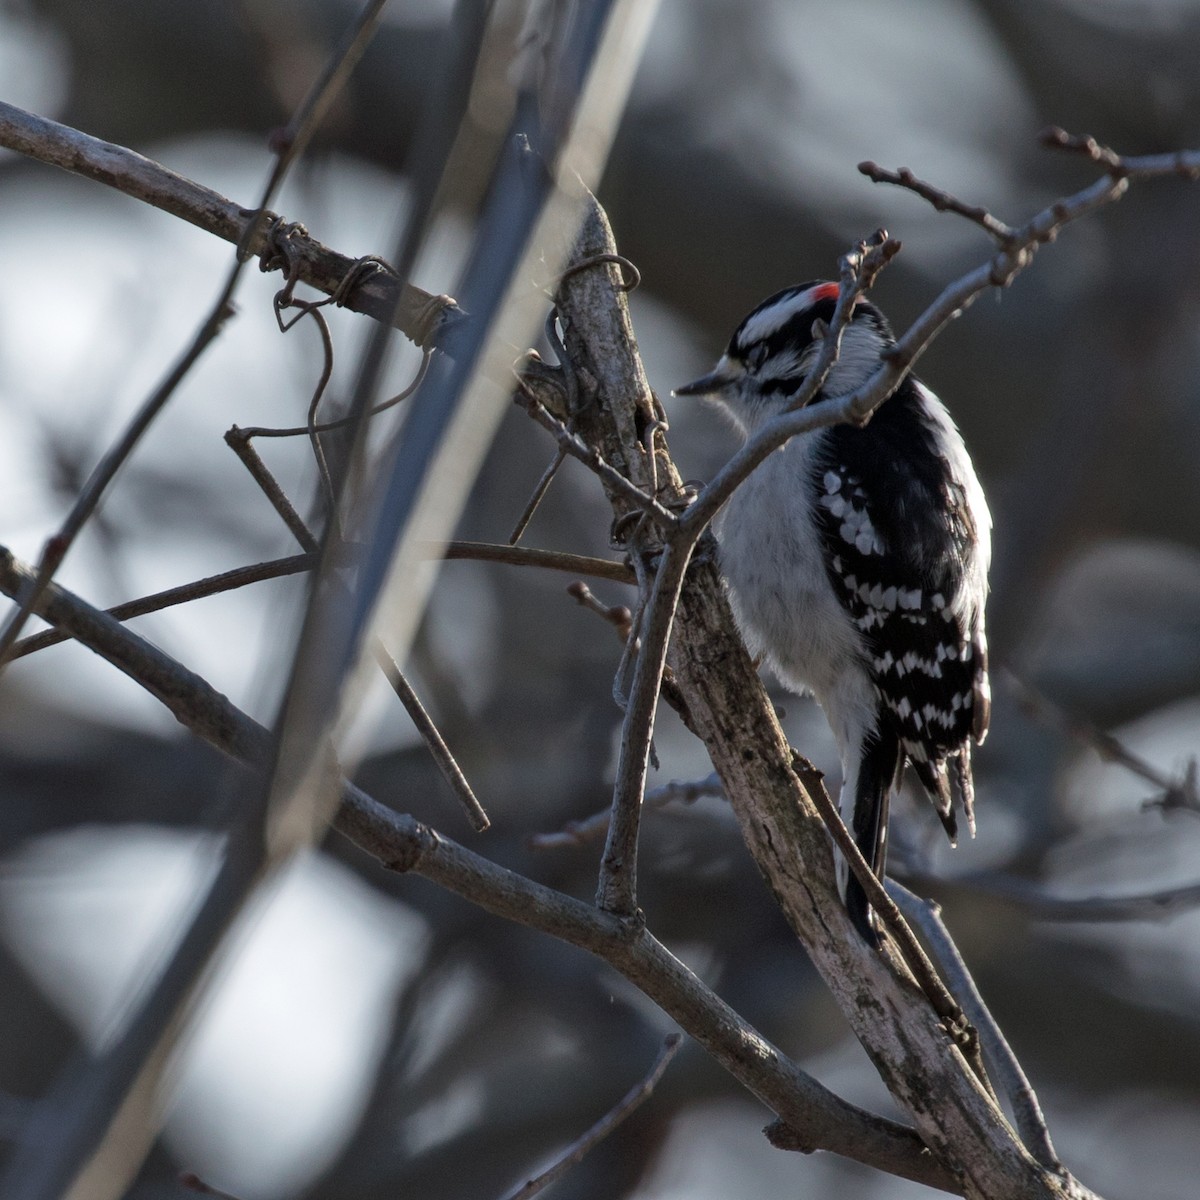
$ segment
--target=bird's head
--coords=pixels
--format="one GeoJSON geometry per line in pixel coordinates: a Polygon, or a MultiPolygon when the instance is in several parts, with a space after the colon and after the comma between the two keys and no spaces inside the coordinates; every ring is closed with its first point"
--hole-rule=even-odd
{"type": "MultiPolygon", "coordinates": [[[[839,292],[838,283],[814,281],[786,288],[763,301],[741,321],[713,372],[673,390],[677,396],[706,396],[721,402],[744,435],[789,406],[820,354],[822,339],[813,334],[815,322],[831,323],[839,292]]],[[[881,352],[895,344],[888,322],[874,305],[860,298],[843,333],[839,359],[814,401],[852,391],[878,368],[881,352]]]]}

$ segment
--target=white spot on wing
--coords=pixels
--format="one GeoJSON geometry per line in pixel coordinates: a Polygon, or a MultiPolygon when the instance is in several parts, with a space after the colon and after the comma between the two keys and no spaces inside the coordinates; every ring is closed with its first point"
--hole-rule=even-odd
{"type": "Polygon", "coordinates": [[[877,540],[873,529],[868,524],[865,529],[860,530],[855,539],[856,548],[861,554],[868,555],[877,552],[877,540]]]}

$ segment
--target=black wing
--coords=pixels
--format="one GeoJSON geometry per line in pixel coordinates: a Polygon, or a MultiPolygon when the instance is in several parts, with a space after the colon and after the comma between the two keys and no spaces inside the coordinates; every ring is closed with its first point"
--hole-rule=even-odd
{"type": "Polygon", "coordinates": [[[811,481],[830,580],[864,639],[868,670],[883,703],[880,710],[931,796],[952,838],[955,832],[949,772],[953,772],[969,820],[973,826],[969,739],[982,740],[988,721],[985,646],[982,625],[982,597],[969,594],[982,584],[975,562],[979,538],[962,485],[938,444],[936,432],[920,422],[919,399],[910,386],[889,400],[865,429],[839,425],[828,432],[811,481]]]}

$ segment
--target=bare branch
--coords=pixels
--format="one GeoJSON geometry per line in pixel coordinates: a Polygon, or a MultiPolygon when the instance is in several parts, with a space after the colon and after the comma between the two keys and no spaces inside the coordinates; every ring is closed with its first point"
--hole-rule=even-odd
{"type": "Polygon", "coordinates": [[[1034,1090],[1002,1032],[986,1005],[966,965],[942,919],[940,907],[935,902],[922,899],[893,880],[888,882],[887,890],[906,918],[920,928],[940,971],[978,1034],[984,1055],[1009,1100],[1024,1144],[1039,1162],[1054,1171],[1062,1171],[1062,1165],[1053,1146],[1045,1120],[1034,1090]]]}
{"type": "Polygon", "coordinates": [[[373,638],[372,652],[397,696],[408,714],[443,777],[451,787],[475,832],[485,832],[490,826],[490,821],[453,754],[413,688],[396,662],[379,638],[373,638]]]}
{"type": "Polygon", "coordinates": [[[627,1093],[610,1111],[566,1149],[550,1167],[510,1192],[506,1193],[505,1200],[530,1200],[559,1179],[580,1162],[597,1144],[611,1133],[653,1094],[655,1087],[682,1044],[681,1035],[672,1034],[667,1036],[656,1060],[648,1074],[627,1093]]]}
{"type": "Polygon", "coordinates": [[[612,804],[612,815],[602,861],[596,901],[600,908],[622,915],[632,915],[637,911],[636,868],[639,821],[651,751],[655,713],[666,663],[667,647],[684,578],[691,556],[691,544],[668,543],[660,559],[642,621],[633,680],[625,709],[612,804]]]}
{"type": "MultiPolygon", "coordinates": [[[[105,610],[108,615],[119,621],[125,621],[181,604],[234,590],[258,582],[302,573],[315,568],[318,560],[314,554],[301,554],[236,569],[126,602],[105,610]]],[[[72,636],[59,628],[24,637],[14,645],[9,659],[16,659],[69,640],[72,636]]]]}
{"type": "MultiPolygon", "coordinates": [[[[598,955],[640,988],[736,1078],[804,1137],[807,1150],[827,1149],[895,1174],[947,1190],[957,1190],[953,1178],[928,1152],[912,1130],[862,1111],[830,1092],[774,1048],[638,924],[624,921],[489,862],[426,826],[381,804],[345,781],[334,827],[387,867],[420,874],[498,916],[541,931],[598,955]]],[[[54,584],[39,602],[38,616],[60,626],[148,690],[187,728],[222,751],[253,766],[263,763],[270,742],[267,731],[240,711],[207,682],[131,631],[54,584]]],[[[0,592],[9,595],[20,589],[30,570],[0,546],[0,592]]]]}
{"type": "Polygon", "coordinates": [[[637,582],[631,567],[619,562],[557,551],[488,543],[454,541],[446,545],[444,555],[445,560],[468,560],[497,562],[548,569],[631,585],[637,582]]]}
{"type": "Polygon", "coordinates": [[[939,212],[954,212],[977,224],[1002,245],[1008,245],[1015,237],[1015,231],[981,206],[968,205],[944,190],[919,179],[906,167],[894,172],[881,167],[870,161],[863,161],[857,168],[874,182],[894,184],[911,191],[925,199],[939,212]]]}
{"type": "Polygon", "coordinates": [[[1048,126],[1038,136],[1038,140],[1045,146],[1080,153],[1092,161],[1104,167],[1111,173],[1119,173],[1122,169],[1121,158],[1111,149],[1098,143],[1095,138],[1088,136],[1081,137],[1072,135],[1060,127],[1048,126]]]}
{"type": "Polygon", "coordinates": [[[251,440],[257,431],[243,429],[235,424],[224,435],[225,442],[240,460],[289,530],[307,553],[314,556],[314,567],[319,565],[320,559],[318,542],[278,483],[273,473],[268,469],[251,440]]]}
{"type": "Polygon", "coordinates": [[[1192,181],[1200,179],[1200,150],[1186,150],[1154,155],[1124,156],[1099,143],[1092,137],[1071,135],[1059,127],[1051,126],[1041,132],[1039,140],[1046,146],[1079,153],[1107,169],[1110,175],[1146,179],[1168,177],[1176,177],[1192,181]]]}
{"type": "MultiPolygon", "coordinates": [[[[977,1037],[957,1000],[946,987],[915,938],[895,903],[866,860],[820,780],[810,778],[808,789],[833,839],[852,873],[863,887],[869,901],[895,939],[908,965],[948,1033],[971,1060],[977,1052],[977,1037]]],[[[794,760],[798,773],[808,773],[813,769],[796,754],[794,760]]],[[[979,1081],[988,1087],[986,1075],[977,1068],[979,1081]]]]}
{"type": "Polygon", "coordinates": [[[829,326],[823,332],[821,349],[813,368],[789,406],[789,412],[806,407],[823,387],[839,356],[842,336],[858,301],[873,285],[879,273],[901,250],[901,242],[889,236],[886,230],[880,229],[869,239],[859,243],[855,249],[842,256],[839,261],[839,294],[829,326]]]}
{"type": "MultiPolygon", "coordinates": [[[[123,621],[268,580],[285,577],[315,569],[320,563],[316,553],[305,553],[239,568],[122,603],[105,610],[108,615],[123,621]]],[[[447,544],[441,557],[447,560],[485,561],[554,570],[570,574],[583,574],[613,582],[632,584],[635,580],[630,569],[618,562],[562,552],[494,544],[457,541],[447,544]]],[[[70,640],[72,636],[59,628],[35,634],[20,640],[13,647],[11,658],[16,659],[70,640]]],[[[345,565],[351,565],[358,550],[349,545],[345,549],[345,565]]]]}
{"type": "Polygon", "coordinates": [[[615,917],[491,863],[412,820],[390,810],[348,784],[335,827],[387,866],[427,877],[497,916],[537,929],[598,955],[638,987],[738,1080],[800,1134],[805,1152],[826,1149],[943,1190],[960,1191],[958,1184],[908,1129],[848,1105],[800,1070],[709,989],[639,923],[615,917]]]}
{"type": "Polygon", "coordinates": [[[545,496],[556,474],[565,460],[567,452],[560,446],[535,486],[526,504],[514,525],[508,539],[509,544],[515,545],[520,540],[545,496]]]}
{"type": "MultiPolygon", "coordinates": [[[[257,209],[245,208],[137,153],[0,102],[0,146],[109,186],[184,220],[262,260],[265,269],[274,252],[266,228],[256,222],[257,209]]],[[[435,296],[401,281],[388,270],[365,276],[343,299],[345,308],[392,324],[421,347],[436,344],[466,316],[449,296],[435,296]]],[[[332,250],[298,228],[292,240],[299,281],[331,297],[355,267],[356,259],[332,250]]],[[[265,211],[269,223],[277,214],[265,211]]]]}

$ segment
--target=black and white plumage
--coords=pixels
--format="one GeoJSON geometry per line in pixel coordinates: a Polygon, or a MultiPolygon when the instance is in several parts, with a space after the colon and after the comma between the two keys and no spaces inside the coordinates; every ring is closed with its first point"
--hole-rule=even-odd
{"type": "MultiPolygon", "coordinates": [[[[961,435],[936,395],[910,376],[862,428],[841,424],[797,436],[762,463],[734,494],[717,523],[720,558],[739,625],[748,644],[791,690],[814,692],[832,727],[843,763],[842,811],[863,854],[881,879],[884,873],[889,800],[906,763],[911,763],[953,841],[957,835],[955,796],[974,834],[971,741],[982,742],[990,718],[984,616],[992,520],[961,435]]],[[[745,437],[790,405],[822,348],[812,335],[815,320],[831,323],[839,285],[816,282],[785,289],[763,302],[740,323],[714,372],[675,392],[718,398],[745,437]]],[[[877,307],[860,299],[843,334],[840,357],[813,403],[852,391],[872,375],[895,338],[877,307]]],[[[864,891],[839,858],[839,878],[850,914],[869,941],[877,939],[864,891]]]]}

